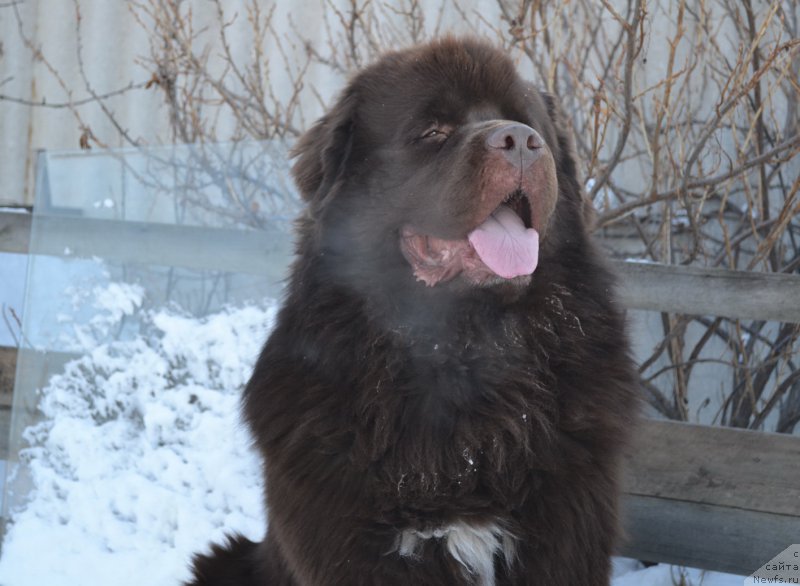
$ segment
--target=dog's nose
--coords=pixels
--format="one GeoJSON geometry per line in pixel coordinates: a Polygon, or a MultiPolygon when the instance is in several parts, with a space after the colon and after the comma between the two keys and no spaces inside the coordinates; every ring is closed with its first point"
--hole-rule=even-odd
{"type": "Polygon", "coordinates": [[[494,149],[499,149],[509,162],[524,169],[534,162],[542,153],[544,142],[540,134],[525,124],[519,123],[510,123],[502,126],[490,132],[486,140],[487,146],[494,149]]]}

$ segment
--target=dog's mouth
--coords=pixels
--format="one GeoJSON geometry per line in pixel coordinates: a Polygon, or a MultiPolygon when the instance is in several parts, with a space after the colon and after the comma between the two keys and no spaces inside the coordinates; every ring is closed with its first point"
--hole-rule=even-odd
{"type": "Polygon", "coordinates": [[[517,281],[527,282],[537,267],[539,252],[539,233],[534,227],[531,204],[527,194],[519,189],[510,194],[481,222],[462,239],[447,240],[419,233],[411,226],[402,227],[400,242],[401,251],[410,264],[417,279],[430,286],[448,281],[460,274],[471,283],[479,285],[493,284],[498,282],[517,281]]]}
{"type": "Polygon", "coordinates": [[[501,204],[508,207],[520,218],[521,218],[526,229],[533,227],[533,219],[530,201],[526,193],[519,189],[517,189],[506,197],[501,204]]]}

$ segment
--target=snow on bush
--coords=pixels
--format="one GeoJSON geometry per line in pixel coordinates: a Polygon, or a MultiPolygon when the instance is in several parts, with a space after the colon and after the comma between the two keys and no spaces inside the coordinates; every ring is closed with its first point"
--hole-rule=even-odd
{"type": "MultiPolygon", "coordinates": [[[[263,536],[264,524],[260,466],[239,416],[239,395],[275,316],[273,304],[263,309],[252,306],[228,310],[197,320],[165,310],[137,312],[141,332],[130,340],[102,343],[67,365],[64,373],[53,377],[39,395],[42,422],[24,431],[29,446],[20,455],[33,486],[28,502],[14,511],[0,562],[0,581],[4,586],[43,585],[53,586],[175,584],[188,577],[188,563],[192,553],[206,548],[211,540],[220,540],[226,531],[239,531],[256,540],[263,536]]],[[[105,310],[85,328],[76,328],[76,339],[86,347],[107,326],[133,314],[142,304],[142,291],[133,286],[113,284],[97,295],[105,310]]]]}

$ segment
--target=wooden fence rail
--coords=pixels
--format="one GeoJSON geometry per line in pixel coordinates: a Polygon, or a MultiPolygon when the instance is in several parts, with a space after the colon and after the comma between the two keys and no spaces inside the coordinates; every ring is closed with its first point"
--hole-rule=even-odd
{"type": "MultiPolygon", "coordinates": [[[[800,437],[662,421],[646,420],[639,427],[633,449],[627,458],[624,517],[628,538],[620,553],[648,561],[678,564],[747,575],[791,544],[800,542],[800,437]]],[[[67,246],[73,255],[187,267],[263,274],[276,268],[264,252],[271,250],[288,254],[292,244],[286,234],[221,229],[210,239],[208,229],[80,218],[38,218],[37,229],[48,233],[36,253],[61,255],[67,246]],[[111,231],[115,235],[113,243],[106,237],[111,231]]],[[[800,276],[618,262],[614,265],[620,276],[619,295],[628,308],[671,312],[793,322],[800,322],[800,276]]],[[[30,215],[0,212],[0,251],[26,253],[31,231],[30,215]]],[[[14,362],[14,349],[0,350],[1,366],[7,371],[14,362]]]]}
{"type": "Polygon", "coordinates": [[[711,315],[732,318],[800,322],[800,275],[775,274],[632,262],[616,262],[615,267],[621,278],[622,284],[619,290],[621,303],[630,308],[696,315],[711,315]]]}
{"type": "Polygon", "coordinates": [[[621,553],[630,557],[748,575],[790,545],[800,542],[800,437],[755,431],[673,422],[646,420],[638,431],[633,450],[628,456],[625,489],[625,522],[628,538],[621,553]]]}

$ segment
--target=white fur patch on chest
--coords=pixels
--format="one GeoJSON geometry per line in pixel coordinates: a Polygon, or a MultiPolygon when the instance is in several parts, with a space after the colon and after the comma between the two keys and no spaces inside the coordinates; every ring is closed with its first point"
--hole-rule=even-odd
{"type": "Polygon", "coordinates": [[[433,539],[444,540],[446,550],[462,567],[466,577],[472,580],[476,586],[495,586],[494,557],[499,554],[509,566],[515,557],[515,538],[510,532],[497,523],[471,523],[464,521],[458,521],[438,528],[422,530],[410,528],[404,530],[399,533],[394,550],[404,557],[418,557],[423,544],[426,540],[433,539]]]}

